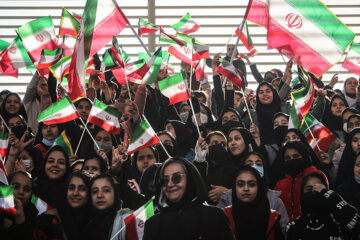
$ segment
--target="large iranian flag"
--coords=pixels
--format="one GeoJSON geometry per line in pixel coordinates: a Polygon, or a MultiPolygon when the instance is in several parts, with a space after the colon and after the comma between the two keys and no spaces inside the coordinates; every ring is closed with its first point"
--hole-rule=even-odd
{"type": "Polygon", "coordinates": [[[121,116],[120,112],[116,109],[110,107],[104,103],[96,99],[95,100],[94,105],[92,106],[88,121],[96,125],[113,134],[120,134],[120,126],[119,119],[121,116]]]}
{"type": "Polygon", "coordinates": [[[40,58],[42,49],[46,49],[53,50],[58,47],[57,42],[55,31],[51,15],[46,17],[40,18],[32,21],[22,26],[16,30],[18,35],[21,39],[24,46],[27,50],[33,62],[37,62],[40,58]]]}
{"type": "Polygon", "coordinates": [[[197,61],[193,61],[191,51],[192,53],[192,46],[190,46],[190,44],[182,46],[177,44],[173,44],[169,46],[168,51],[169,53],[178,59],[190,65],[192,64],[194,68],[197,64],[197,61]]]}
{"type": "Polygon", "coordinates": [[[12,215],[15,215],[16,213],[14,199],[13,193],[14,189],[14,186],[10,185],[2,185],[4,186],[0,186],[0,212],[12,215]]]}
{"type": "Polygon", "coordinates": [[[360,76],[360,43],[353,42],[353,43],[348,53],[344,62],[343,63],[342,67],[350,71],[351,72],[360,76]]]}
{"type": "Polygon", "coordinates": [[[142,149],[156,144],[159,143],[159,139],[156,134],[152,127],[150,125],[147,120],[142,120],[135,130],[132,135],[130,139],[131,139],[127,154],[130,155],[133,153],[142,149]]]}
{"type": "Polygon", "coordinates": [[[70,97],[64,97],[59,100],[40,113],[38,117],[38,122],[42,122],[47,125],[63,123],[73,120],[80,117],[74,106],[69,98],[70,97]]]}
{"type": "Polygon", "coordinates": [[[181,18],[179,22],[176,23],[171,25],[171,27],[175,29],[177,33],[189,34],[190,33],[196,32],[200,27],[191,17],[189,13],[187,13],[181,18]]]}
{"type": "Polygon", "coordinates": [[[145,222],[152,216],[154,215],[154,211],[153,200],[151,199],[141,207],[124,219],[124,221],[126,225],[126,239],[139,240],[143,239],[144,229],[145,222]]]}
{"type": "Polygon", "coordinates": [[[181,71],[181,72],[158,82],[160,91],[164,96],[168,97],[170,101],[169,105],[188,100],[189,99],[189,95],[184,81],[185,80],[187,79],[186,74],[184,70],[181,71]]]}
{"type": "Polygon", "coordinates": [[[247,19],[267,28],[267,32],[268,48],[275,48],[280,52],[318,77],[326,72],[341,59],[344,52],[355,37],[355,33],[344,24],[319,0],[251,0],[250,7],[246,17],[247,19]]]}

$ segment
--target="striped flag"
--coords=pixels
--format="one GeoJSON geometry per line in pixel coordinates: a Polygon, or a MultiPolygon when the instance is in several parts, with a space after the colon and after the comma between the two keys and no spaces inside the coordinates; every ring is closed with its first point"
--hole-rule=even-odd
{"type": "Polygon", "coordinates": [[[37,68],[41,76],[49,73],[50,72],[49,67],[50,67],[55,64],[62,58],[63,54],[63,49],[61,46],[60,48],[53,50],[43,49],[41,55],[39,62],[37,65],[37,68]]]}
{"type": "Polygon", "coordinates": [[[288,129],[294,128],[299,129],[303,120],[303,115],[302,115],[300,110],[297,106],[295,101],[293,101],[291,108],[289,120],[288,129]]]}
{"type": "Polygon", "coordinates": [[[132,135],[130,140],[131,140],[129,145],[127,154],[130,155],[133,153],[142,149],[156,144],[160,142],[155,132],[146,119],[140,122],[140,123],[135,130],[132,135]]]}
{"type": "Polygon", "coordinates": [[[0,53],[7,48],[7,47],[11,44],[1,39],[0,40],[0,53]]]}
{"type": "Polygon", "coordinates": [[[80,117],[74,106],[69,98],[67,96],[63,98],[54,103],[38,115],[38,122],[42,122],[47,125],[63,123],[73,120],[80,117]]]}
{"type": "Polygon", "coordinates": [[[61,83],[65,75],[68,74],[71,61],[72,57],[72,55],[68,55],[61,59],[55,64],[49,67],[50,70],[56,79],[61,83]],[[61,66],[62,64],[62,68],[61,66]]]}
{"type": "MultiPolygon", "coordinates": [[[[112,45],[111,49],[113,53],[118,64],[122,67],[126,66],[125,65],[130,59],[127,53],[123,50],[122,45],[118,44],[117,38],[114,36],[112,41],[112,45]]],[[[111,55],[107,51],[107,55],[110,55],[111,58],[111,55]]],[[[116,64],[115,62],[114,65],[116,64]]]]}
{"type": "Polygon", "coordinates": [[[182,46],[183,46],[187,43],[184,40],[177,38],[173,36],[167,34],[163,31],[161,27],[160,26],[160,30],[159,41],[166,42],[172,44],[176,44],[182,46]]]}
{"type": "Polygon", "coordinates": [[[46,17],[40,18],[32,21],[22,26],[16,30],[18,35],[21,39],[24,46],[27,50],[31,59],[35,62],[39,61],[41,54],[42,49],[56,50],[58,47],[53,23],[51,15],[46,17]]]}
{"type": "Polygon", "coordinates": [[[160,91],[164,96],[168,97],[170,101],[169,105],[188,100],[189,99],[189,95],[184,81],[185,80],[187,79],[186,74],[184,70],[181,70],[181,72],[158,82],[160,91]]]}
{"type": "Polygon", "coordinates": [[[53,208],[37,196],[34,194],[32,194],[31,201],[31,203],[35,206],[38,211],[38,215],[40,215],[45,212],[53,208]]]}
{"type": "Polygon", "coordinates": [[[193,61],[197,61],[201,59],[208,59],[209,57],[209,47],[205,46],[205,45],[198,41],[194,38],[184,34],[178,34],[178,36],[187,42],[187,45],[192,46],[192,54],[193,52],[192,59],[193,61]]]}
{"type": "Polygon", "coordinates": [[[73,54],[75,45],[76,43],[77,37],[76,37],[69,35],[65,35],[64,38],[64,43],[63,48],[64,46],[65,56],[67,56],[73,54]]]}
{"type": "Polygon", "coordinates": [[[192,53],[191,55],[192,48],[190,45],[182,46],[175,44],[169,46],[168,51],[169,53],[178,59],[190,65],[192,64],[194,68],[195,66],[196,68],[197,62],[192,59],[192,53]]]}
{"type": "Polygon", "coordinates": [[[225,60],[223,60],[220,65],[216,68],[216,72],[217,72],[230,80],[240,89],[243,87],[241,87],[242,83],[242,80],[236,69],[233,64],[225,60]]]}
{"type": "Polygon", "coordinates": [[[138,27],[138,35],[140,35],[148,33],[154,33],[158,30],[157,26],[149,22],[144,20],[141,18],[139,18],[138,27]]]}
{"type": "Polygon", "coordinates": [[[291,95],[294,101],[296,101],[296,104],[299,109],[304,116],[307,114],[311,107],[313,103],[315,91],[314,86],[314,84],[310,76],[306,76],[305,79],[307,79],[304,88],[301,89],[297,91],[291,93],[291,95]]]}
{"type": "Polygon", "coordinates": [[[1,155],[0,160],[0,182],[6,185],[8,185],[8,175],[5,167],[4,165],[3,158],[1,155]]]}
{"type": "Polygon", "coordinates": [[[205,59],[201,59],[197,64],[195,69],[195,73],[196,79],[197,81],[201,81],[203,78],[208,79],[208,77],[204,70],[205,68],[205,59]]]}
{"type": "Polygon", "coordinates": [[[64,130],[55,140],[54,144],[53,144],[54,146],[57,145],[61,146],[65,151],[69,157],[74,155],[74,153],[70,142],[64,130]]]}
{"type": "Polygon", "coordinates": [[[344,52],[355,37],[355,33],[344,24],[319,0],[252,0],[247,13],[246,19],[267,28],[268,32],[267,34],[268,48],[275,48],[282,54],[288,57],[298,64],[302,66],[317,77],[319,77],[326,72],[341,59],[344,52]]]}
{"type": "Polygon", "coordinates": [[[179,22],[176,23],[171,25],[172,28],[178,33],[188,34],[191,33],[196,32],[200,27],[191,17],[189,13],[187,13],[181,18],[179,22]]]}
{"type": "Polygon", "coordinates": [[[16,213],[14,199],[13,193],[14,189],[14,186],[10,185],[2,185],[4,186],[0,186],[0,212],[12,215],[15,215],[16,213]]]}
{"type": "Polygon", "coordinates": [[[94,124],[113,134],[120,134],[120,127],[119,118],[121,117],[121,113],[116,109],[110,107],[97,99],[96,98],[93,107],[92,105],[91,111],[89,115],[89,122],[94,124]]]}
{"type": "Polygon", "coordinates": [[[80,22],[68,11],[64,8],[62,10],[61,24],[60,22],[59,32],[58,36],[70,35],[71,36],[77,37],[77,33],[79,29],[80,25],[80,22]]]}
{"type": "Polygon", "coordinates": [[[354,41],[348,53],[347,54],[345,61],[343,63],[342,67],[346,69],[355,74],[360,76],[360,43],[356,43],[354,41]]]}
{"type": "Polygon", "coordinates": [[[0,154],[2,158],[6,157],[7,153],[8,146],[9,134],[8,132],[0,132],[0,154]]]}
{"type": "Polygon", "coordinates": [[[35,72],[35,67],[28,53],[24,47],[22,42],[19,37],[16,37],[12,43],[0,54],[1,59],[0,62],[0,72],[2,72],[5,74],[13,76],[15,76],[7,73],[11,72],[16,73],[16,78],[17,76],[17,69],[25,67],[31,72],[35,72]]]}
{"type": "MultiPolygon", "coordinates": [[[[245,19],[244,24],[243,30],[241,34],[240,39],[249,52],[248,51],[247,56],[251,56],[256,54],[257,52],[257,51],[252,41],[248,28],[247,22],[245,19]]],[[[240,32],[240,28],[239,26],[236,30],[236,35],[239,36],[240,32]]]]}
{"type": "Polygon", "coordinates": [[[120,67],[115,67],[117,68],[112,68],[111,71],[113,74],[115,78],[119,84],[125,84],[126,82],[126,77],[124,69],[120,67]]]}
{"type": "Polygon", "coordinates": [[[126,227],[126,239],[139,240],[143,239],[144,229],[145,222],[152,216],[154,215],[154,211],[153,200],[151,199],[141,207],[124,219],[124,220],[126,227]]]}

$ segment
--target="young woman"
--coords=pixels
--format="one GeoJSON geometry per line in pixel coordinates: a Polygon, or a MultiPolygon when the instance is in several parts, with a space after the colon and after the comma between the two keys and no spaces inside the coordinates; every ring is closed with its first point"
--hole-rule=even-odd
{"type": "Polygon", "coordinates": [[[123,210],[121,206],[122,205],[118,191],[116,187],[113,178],[109,175],[103,174],[93,178],[90,185],[90,191],[91,213],[90,219],[88,223],[85,228],[84,239],[92,239],[96,240],[101,239],[125,239],[126,231],[124,230],[115,237],[115,236],[124,225],[124,219],[132,212],[125,210],[123,210]]]}
{"type": "Polygon", "coordinates": [[[38,133],[36,137],[35,144],[35,148],[39,149],[42,153],[45,158],[45,156],[47,152],[48,151],[54,143],[56,139],[61,133],[63,129],[62,129],[61,125],[57,124],[46,125],[42,123],[40,123],[38,129],[38,133]]]}
{"type": "Polygon", "coordinates": [[[233,230],[236,236],[236,239],[283,239],[283,236],[279,222],[280,218],[280,213],[271,210],[268,199],[266,195],[267,190],[263,184],[259,172],[251,166],[244,166],[238,170],[237,176],[235,182],[232,193],[232,206],[224,209],[225,212],[229,218],[233,230]]]}
{"type": "Polygon", "coordinates": [[[82,170],[83,171],[87,173],[92,177],[93,177],[96,175],[98,175],[106,173],[108,169],[108,166],[104,159],[96,153],[94,152],[93,152],[84,156],[84,160],[85,159],[83,163],[82,170]]]}
{"type": "Polygon", "coordinates": [[[300,191],[301,190],[301,216],[288,224],[286,232],[286,238],[290,240],[301,239],[307,240],[314,239],[358,239],[360,231],[359,217],[357,213],[357,209],[350,205],[345,201],[334,191],[330,190],[324,175],[317,172],[311,172],[302,179],[300,191]]]}
{"type": "Polygon", "coordinates": [[[198,172],[193,165],[189,163],[183,158],[171,158],[164,163],[155,176],[156,197],[156,201],[161,212],[153,216],[145,222],[144,236],[143,240],[155,239],[159,240],[166,239],[235,239],[230,228],[228,220],[223,212],[216,207],[206,206],[202,204],[205,201],[207,194],[204,184],[198,172]]]}

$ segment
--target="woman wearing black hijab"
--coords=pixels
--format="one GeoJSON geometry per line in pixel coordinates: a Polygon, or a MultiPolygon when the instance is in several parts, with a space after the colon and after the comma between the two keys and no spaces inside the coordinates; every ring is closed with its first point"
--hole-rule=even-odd
{"type": "Polygon", "coordinates": [[[58,208],[60,209],[64,207],[66,200],[66,184],[67,178],[70,172],[70,166],[68,157],[64,149],[60,146],[57,145],[50,148],[48,152],[46,153],[45,160],[40,169],[39,176],[34,184],[34,193],[43,200],[47,203],[54,208],[58,208]]]}
{"type": "Polygon", "coordinates": [[[206,189],[200,175],[194,166],[182,158],[175,158],[168,159],[157,172],[155,177],[156,197],[155,201],[158,205],[160,212],[149,219],[145,222],[144,236],[143,240],[158,239],[156,240],[169,239],[228,239],[235,239],[230,228],[228,220],[223,212],[219,208],[203,205],[207,195],[206,189]]]}
{"type": "Polygon", "coordinates": [[[268,199],[266,195],[267,189],[263,184],[263,182],[258,171],[252,167],[248,166],[244,166],[238,170],[234,186],[232,190],[232,206],[224,209],[225,212],[229,218],[232,228],[236,235],[236,239],[253,239],[257,240],[270,239],[283,239],[282,231],[279,223],[280,217],[279,213],[271,210],[268,199]]]}
{"type": "Polygon", "coordinates": [[[5,121],[6,123],[12,117],[16,115],[20,115],[23,116],[24,120],[27,121],[27,115],[25,109],[23,105],[20,96],[16,93],[12,92],[7,95],[6,96],[3,101],[1,107],[1,114],[5,121]]]}

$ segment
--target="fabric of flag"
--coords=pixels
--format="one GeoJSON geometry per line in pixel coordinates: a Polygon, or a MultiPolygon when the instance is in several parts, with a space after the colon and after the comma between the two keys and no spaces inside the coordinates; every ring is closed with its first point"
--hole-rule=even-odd
{"type": "Polygon", "coordinates": [[[123,67],[130,59],[128,55],[123,49],[122,45],[118,43],[117,39],[114,35],[112,42],[113,51],[117,52],[117,56],[116,54],[117,59],[119,62],[121,64],[120,60],[124,62],[126,62],[122,64],[123,67]],[[119,55],[120,59],[119,61],[118,57],[119,55]]]}
{"type": "Polygon", "coordinates": [[[148,33],[154,33],[158,30],[157,26],[149,22],[144,20],[141,18],[139,18],[138,27],[138,35],[142,35],[148,33]]]}
{"type": "Polygon", "coordinates": [[[19,69],[25,67],[31,72],[33,73],[35,71],[35,67],[31,59],[23,45],[23,44],[18,36],[14,40],[0,55],[1,60],[0,61],[0,72],[4,73],[4,74],[17,77],[18,73],[17,69],[19,69]]]}
{"type": "MultiPolygon", "coordinates": [[[[248,51],[247,56],[251,56],[256,54],[257,52],[257,51],[253,43],[248,29],[248,25],[246,20],[245,19],[243,30],[241,34],[240,39],[248,51]]],[[[240,28],[239,26],[236,30],[236,35],[239,36],[240,32],[240,28]]]]}
{"type": "Polygon", "coordinates": [[[156,144],[160,142],[154,130],[153,129],[147,121],[148,120],[144,120],[140,122],[140,123],[134,131],[130,139],[130,145],[129,145],[127,154],[130,155],[133,153],[142,149],[156,144]]]}
{"type": "Polygon", "coordinates": [[[145,222],[152,216],[154,215],[154,211],[153,200],[151,199],[141,207],[124,219],[124,221],[126,225],[126,239],[136,240],[140,240],[143,239],[144,229],[145,222]]]}
{"type": "Polygon", "coordinates": [[[45,212],[53,208],[37,196],[34,194],[32,194],[31,201],[31,203],[35,206],[38,211],[38,215],[40,215],[45,212]]]}
{"type": "Polygon", "coordinates": [[[176,44],[182,46],[183,46],[187,43],[183,40],[178,38],[167,34],[163,31],[161,27],[160,26],[160,30],[159,41],[166,42],[172,44],[176,44]]]}
{"type": "Polygon", "coordinates": [[[64,37],[63,35],[64,41],[64,47],[63,45],[64,49],[65,55],[66,56],[73,54],[73,53],[75,46],[77,38],[78,37],[76,37],[69,35],[65,35],[64,37]]]}
{"type": "Polygon", "coordinates": [[[192,60],[195,61],[202,59],[208,59],[209,57],[209,47],[206,46],[200,42],[196,40],[196,39],[185,34],[179,34],[177,35],[185,41],[186,41],[187,45],[189,45],[193,47],[192,51],[193,57],[192,55],[192,60]]]}
{"type": "Polygon", "coordinates": [[[346,69],[355,74],[360,76],[360,43],[353,42],[351,47],[348,53],[347,54],[345,61],[343,63],[342,67],[346,69]]]}
{"type": "Polygon", "coordinates": [[[158,82],[160,91],[164,96],[168,97],[170,101],[169,105],[188,100],[189,98],[189,94],[188,92],[184,81],[187,79],[186,74],[184,70],[181,71],[181,72],[158,82]]]}
{"type": "Polygon", "coordinates": [[[9,134],[8,132],[0,132],[0,154],[2,158],[6,157],[7,153],[8,146],[9,134]]]}
{"type": "Polygon", "coordinates": [[[49,73],[50,71],[49,67],[50,67],[55,64],[62,58],[63,54],[63,49],[61,46],[60,48],[53,50],[43,49],[42,52],[39,62],[37,65],[37,68],[41,76],[49,73]]]}
{"type": "Polygon", "coordinates": [[[204,70],[205,68],[205,59],[201,59],[197,64],[195,70],[196,81],[200,81],[204,78],[208,80],[208,77],[204,70]]]}
{"type": "Polygon", "coordinates": [[[125,72],[123,68],[121,67],[115,67],[117,68],[112,68],[111,71],[113,74],[115,78],[119,84],[125,84],[126,82],[127,81],[125,72]]]}
{"type": "Polygon", "coordinates": [[[291,108],[289,120],[288,129],[294,128],[299,129],[301,125],[303,119],[303,115],[302,115],[300,110],[297,106],[294,100],[291,107],[291,108]]]}
{"type": "Polygon", "coordinates": [[[13,193],[14,189],[14,186],[10,185],[2,185],[4,186],[0,186],[0,212],[12,215],[15,215],[16,213],[14,199],[13,193]]]}
{"type": "Polygon", "coordinates": [[[249,11],[246,16],[248,20],[258,24],[267,28],[267,34],[268,48],[275,48],[282,54],[288,57],[298,64],[302,66],[317,77],[319,77],[340,60],[344,52],[355,37],[355,33],[344,24],[319,0],[251,0],[249,11]]]}
{"type": "Polygon", "coordinates": [[[304,116],[307,114],[311,107],[313,103],[315,91],[314,84],[310,76],[308,76],[304,88],[301,89],[297,91],[291,93],[292,98],[296,101],[296,105],[297,105],[301,112],[304,116]]]}
{"type": "Polygon", "coordinates": [[[6,169],[4,165],[4,163],[2,159],[2,156],[0,159],[0,182],[6,185],[8,185],[8,175],[6,169]]]}
{"type": "Polygon", "coordinates": [[[16,30],[19,37],[20,37],[23,44],[33,62],[37,62],[40,58],[42,49],[54,50],[58,48],[56,36],[52,18],[53,17],[49,16],[34,20],[22,26],[16,30]]]}
{"type": "Polygon", "coordinates": [[[0,53],[7,48],[7,47],[11,44],[1,39],[0,40],[0,53]]]}
{"type": "Polygon", "coordinates": [[[77,33],[79,29],[80,25],[80,22],[68,11],[64,8],[62,10],[61,24],[60,22],[59,32],[58,36],[70,35],[71,36],[77,37],[77,33]]]}
{"type": "Polygon", "coordinates": [[[54,145],[58,145],[62,147],[65,151],[69,157],[74,155],[74,153],[70,142],[64,130],[55,140],[54,145]]]}
{"type": "Polygon", "coordinates": [[[140,59],[136,61],[131,63],[126,64],[126,65],[125,69],[128,80],[135,76],[136,75],[138,70],[146,63],[145,59],[140,59]]]}
{"type": "Polygon", "coordinates": [[[106,52],[103,58],[103,61],[106,67],[108,67],[116,65],[116,63],[114,62],[112,57],[110,53],[108,52],[110,51],[106,51],[106,52]]]}
{"type": "Polygon", "coordinates": [[[38,122],[42,122],[47,125],[63,123],[73,120],[80,117],[78,112],[77,112],[75,107],[72,103],[69,97],[64,97],[54,103],[38,115],[38,122]]]}
{"type": "MultiPolygon", "coordinates": [[[[147,81],[153,83],[156,79],[161,69],[167,68],[168,67],[163,65],[167,64],[167,63],[169,57],[169,53],[164,51],[162,51],[160,55],[159,53],[155,59],[155,60],[150,69],[151,73],[147,81]],[[166,63],[162,63],[165,62],[166,62],[166,63]]],[[[148,54],[143,52],[139,52],[138,54],[138,58],[141,59],[145,59],[145,61],[149,61],[151,58],[148,54]]],[[[155,53],[153,51],[151,54],[155,55],[155,53]]]]}
{"type": "Polygon", "coordinates": [[[242,80],[239,74],[233,64],[225,60],[223,60],[220,65],[216,68],[216,72],[217,72],[230,80],[240,89],[243,87],[241,87],[242,83],[242,80]]]}
{"type": "Polygon", "coordinates": [[[117,109],[110,107],[104,103],[96,99],[95,100],[94,105],[92,106],[88,121],[96,125],[113,134],[120,134],[120,125],[119,120],[121,116],[120,112],[117,109]]]}
{"type": "Polygon", "coordinates": [[[168,51],[169,53],[178,59],[190,65],[193,65],[193,67],[196,67],[197,63],[197,61],[194,61],[192,58],[192,53],[191,55],[192,49],[192,48],[190,45],[182,46],[175,44],[169,46],[168,51]]]}
{"type": "Polygon", "coordinates": [[[172,28],[178,33],[188,34],[191,33],[196,32],[200,27],[191,17],[189,13],[187,13],[181,18],[179,22],[176,23],[171,25],[172,28]]]}

